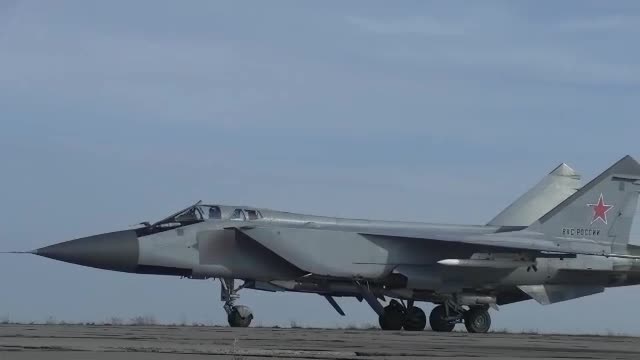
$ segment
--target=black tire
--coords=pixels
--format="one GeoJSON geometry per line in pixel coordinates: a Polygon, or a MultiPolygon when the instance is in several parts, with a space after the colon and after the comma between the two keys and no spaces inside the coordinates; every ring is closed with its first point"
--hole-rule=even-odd
{"type": "Polygon", "coordinates": [[[384,308],[384,314],[379,317],[379,324],[382,330],[401,330],[405,321],[406,313],[403,307],[393,299],[390,304],[384,308]]]}
{"type": "Polygon", "coordinates": [[[429,318],[429,322],[432,330],[438,332],[450,332],[455,328],[455,323],[450,322],[445,319],[446,315],[446,310],[444,306],[438,304],[431,312],[429,318]]]}
{"type": "Polygon", "coordinates": [[[427,320],[426,319],[426,315],[422,309],[414,306],[408,309],[403,327],[407,331],[421,331],[425,329],[427,320]]]}
{"type": "Polygon", "coordinates": [[[250,309],[245,306],[240,305],[238,306],[234,306],[231,311],[228,315],[228,322],[231,327],[248,327],[253,319],[253,315],[250,309]]]}
{"type": "Polygon", "coordinates": [[[491,319],[490,315],[486,309],[480,308],[473,308],[464,313],[464,321],[466,329],[470,333],[486,333],[489,331],[491,324],[491,319]]]}

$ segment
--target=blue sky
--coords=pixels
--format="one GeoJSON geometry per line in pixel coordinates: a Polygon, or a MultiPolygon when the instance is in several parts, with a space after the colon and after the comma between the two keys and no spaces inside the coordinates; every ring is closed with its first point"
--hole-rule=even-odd
{"type": "MultiPolygon", "coordinates": [[[[456,223],[484,223],[563,160],[571,164],[588,180],[625,154],[639,156],[640,52],[635,45],[640,34],[640,4],[634,1],[492,2],[330,2],[87,1],[8,1],[0,4],[0,233],[3,250],[31,249],[72,238],[124,228],[139,221],[156,219],[197,200],[258,206],[327,215],[456,223]]],[[[44,321],[49,315],[63,320],[83,321],[151,314],[163,321],[225,322],[216,283],[104,272],[33,257],[4,256],[0,261],[0,315],[26,321],[44,321]]],[[[503,307],[494,317],[495,328],[551,331],[623,332],[640,334],[637,319],[628,315],[640,293],[636,287],[546,307],[530,302],[503,307]]],[[[317,326],[375,323],[374,313],[366,305],[340,298],[349,316],[341,319],[320,296],[245,292],[241,300],[256,311],[256,323],[288,325],[290,321],[317,326]]]]}

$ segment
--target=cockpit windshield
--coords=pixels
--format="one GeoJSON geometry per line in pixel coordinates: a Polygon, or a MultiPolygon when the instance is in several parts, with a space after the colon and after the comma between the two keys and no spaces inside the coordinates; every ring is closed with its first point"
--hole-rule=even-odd
{"type": "Polygon", "coordinates": [[[204,205],[200,202],[197,203],[162,220],[153,224],[153,226],[166,225],[183,225],[211,219],[222,219],[222,213],[220,207],[215,205],[204,205]]]}
{"type": "Polygon", "coordinates": [[[177,212],[159,221],[152,224],[148,223],[142,223],[145,227],[137,230],[142,233],[150,234],[164,231],[209,220],[256,220],[262,218],[262,214],[258,210],[245,208],[233,208],[215,205],[205,205],[200,201],[195,204],[177,212]]]}

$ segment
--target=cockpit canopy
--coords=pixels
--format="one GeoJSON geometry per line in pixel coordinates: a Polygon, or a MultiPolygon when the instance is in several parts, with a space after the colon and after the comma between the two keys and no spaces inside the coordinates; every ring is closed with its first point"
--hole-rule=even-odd
{"type": "Polygon", "coordinates": [[[262,218],[262,215],[259,210],[243,207],[238,207],[214,205],[206,205],[199,202],[198,203],[176,213],[156,223],[155,225],[174,223],[191,223],[209,220],[256,220],[262,218]]]}
{"type": "Polygon", "coordinates": [[[195,205],[191,207],[174,216],[171,220],[176,222],[180,222],[201,221],[211,219],[222,219],[222,214],[220,209],[218,206],[204,205],[195,205]]]}
{"type": "Polygon", "coordinates": [[[237,220],[241,221],[250,220],[257,220],[263,217],[259,210],[246,207],[239,207],[215,205],[206,205],[199,202],[185,209],[179,211],[153,224],[147,223],[142,223],[146,226],[139,231],[147,235],[201,222],[211,220],[237,220]]]}
{"type": "Polygon", "coordinates": [[[235,209],[229,218],[231,220],[256,220],[262,218],[262,214],[257,210],[253,209],[241,208],[235,208],[235,209]]]}

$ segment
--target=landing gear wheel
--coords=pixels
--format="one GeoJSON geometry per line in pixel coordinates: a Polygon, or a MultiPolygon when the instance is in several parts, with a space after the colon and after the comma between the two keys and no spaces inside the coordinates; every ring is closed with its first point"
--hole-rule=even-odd
{"type": "Polygon", "coordinates": [[[384,308],[384,314],[379,317],[379,324],[382,330],[401,330],[405,321],[406,312],[403,306],[395,300],[391,300],[390,304],[384,308]]]}
{"type": "Polygon", "coordinates": [[[228,322],[231,327],[248,327],[253,319],[253,314],[249,307],[241,305],[235,305],[235,301],[239,298],[238,291],[245,287],[248,283],[246,280],[241,286],[236,288],[234,285],[234,279],[220,278],[220,284],[221,282],[220,291],[221,289],[220,298],[225,303],[223,307],[228,316],[228,322]]]}
{"type": "Polygon", "coordinates": [[[231,327],[248,327],[253,319],[253,315],[249,307],[241,305],[233,306],[230,311],[228,315],[228,322],[231,327]]]}
{"type": "Polygon", "coordinates": [[[418,307],[413,306],[408,309],[405,317],[405,321],[403,326],[404,330],[411,331],[421,331],[425,329],[426,325],[426,316],[423,310],[418,307]]]}
{"type": "Polygon", "coordinates": [[[447,314],[445,306],[439,305],[434,308],[430,314],[429,318],[429,322],[432,330],[438,332],[450,332],[455,328],[455,323],[447,320],[447,314]]]}
{"type": "Polygon", "coordinates": [[[469,333],[485,333],[489,331],[491,324],[491,318],[487,310],[483,308],[472,308],[464,313],[464,323],[466,328],[469,333]]]}

